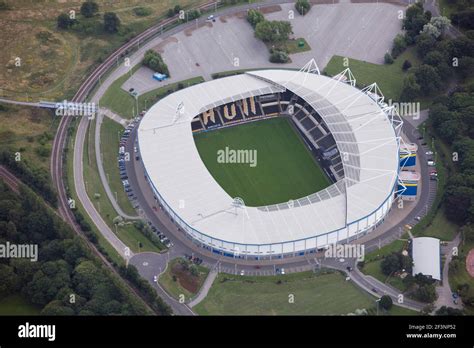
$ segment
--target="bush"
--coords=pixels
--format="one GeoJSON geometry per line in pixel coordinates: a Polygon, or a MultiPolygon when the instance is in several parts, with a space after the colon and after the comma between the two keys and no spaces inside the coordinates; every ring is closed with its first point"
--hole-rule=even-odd
{"type": "Polygon", "coordinates": [[[103,17],[104,21],[104,30],[109,33],[116,33],[118,30],[120,26],[120,20],[116,14],[117,13],[111,12],[106,12],[103,17]]]}
{"type": "Polygon", "coordinates": [[[295,4],[295,7],[298,12],[302,15],[303,15],[307,14],[310,10],[311,9],[311,5],[308,0],[297,0],[295,4]]]}
{"type": "Polygon", "coordinates": [[[143,58],[142,64],[157,72],[170,76],[169,71],[167,66],[164,62],[160,54],[153,50],[149,50],[145,52],[144,59],[143,58]]]}
{"type": "Polygon", "coordinates": [[[400,34],[398,34],[395,38],[393,42],[392,52],[391,53],[393,58],[395,58],[399,56],[406,48],[407,47],[407,43],[404,36],[400,34]]]}
{"type": "Polygon", "coordinates": [[[255,36],[259,39],[265,42],[272,43],[284,42],[284,41],[288,40],[289,36],[292,32],[292,27],[290,22],[286,21],[269,21],[265,20],[258,23],[255,28],[255,36]]]}
{"type": "Polygon", "coordinates": [[[68,16],[67,14],[63,13],[57,17],[57,28],[62,29],[67,29],[71,27],[74,23],[75,21],[68,16]]]}
{"type": "Polygon", "coordinates": [[[93,1],[86,1],[81,5],[80,12],[84,17],[89,18],[93,17],[98,11],[99,9],[99,7],[97,3],[93,1]]]}
{"type": "Polygon", "coordinates": [[[462,28],[470,30],[470,29],[474,29],[474,10],[469,10],[463,11],[453,14],[451,17],[453,24],[462,28]]]}
{"type": "Polygon", "coordinates": [[[10,8],[8,4],[4,1],[0,1],[0,10],[9,10],[10,8]]]}
{"type": "Polygon", "coordinates": [[[147,7],[137,7],[133,9],[133,11],[136,16],[143,17],[148,16],[152,14],[152,9],[151,9],[147,7]]]}
{"type": "Polygon", "coordinates": [[[392,307],[393,303],[393,302],[390,296],[386,295],[383,295],[380,299],[380,305],[383,309],[388,310],[392,307]]]}
{"type": "Polygon", "coordinates": [[[405,60],[402,66],[402,70],[405,71],[406,71],[410,68],[411,68],[412,65],[410,61],[409,60],[405,60]]]}
{"type": "Polygon", "coordinates": [[[199,18],[201,16],[201,12],[199,10],[195,9],[188,11],[186,16],[184,20],[183,18],[183,22],[185,20],[193,20],[199,18]]]}
{"type": "Polygon", "coordinates": [[[167,17],[170,18],[174,16],[175,14],[174,10],[170,8],[167,12],[167,17]]]}
{"type": "Polygon", "coordinates": [[[393,64],[394,60],[391,54],[387,52],[384,57],[384,60],[385,64],[393,64]]]}
{"type": "Polygon", "coordinates": [[[247,21],[255,28],[257,24],[265,20],[265,19],[262,13],[256,10],[252,9],[250,9],[247,14],[247,21]]]}
{"type": "Polygon", "coordinates": [[[289,57],[287,53],[285,51],[279,50],[275,50],[271,53],[270,58],[270,62],[275,63],[286,63],[289,61],[289,57]]]}

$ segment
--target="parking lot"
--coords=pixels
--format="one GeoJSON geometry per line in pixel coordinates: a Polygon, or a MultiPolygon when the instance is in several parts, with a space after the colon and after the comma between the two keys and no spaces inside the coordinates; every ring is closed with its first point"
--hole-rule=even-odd
{"type": "Polygon", "coordinates": [[[333,55],[338,55],[382,64],[384,54],[391,49],[393,39],[397,33],[401,31],[401,22],[398,11],[405,10],[403,6],[384,3],[345,3],[314,5],[311,11],[304,17],[295,12],[295,19],[288,19],[289,11],[294,9],[293,4],[281,4],[281,10],[265,15],[268,20],[291,20],[295,38],[304,37],[311,47],[311,51],[291,55],[292,64],[270,64],[268,51],[264,43],[254,37],[254,32],[243,14],[218,18],[214,22],[210,21],[193,29],[182,31],[168,38],[157,38],[154,49],[161,53],[170,70],[171,78],[163,82],[158,82],[152,78],[153,71],[147,68],[140,68],[121,87],[128,91],[131,87],[140,94],[167,84],[199,76],[209,79],[213,73],[232,70],[272,67],[302,68],[311,58],[315,58],[321,70],[325,67],[333,55]]]}

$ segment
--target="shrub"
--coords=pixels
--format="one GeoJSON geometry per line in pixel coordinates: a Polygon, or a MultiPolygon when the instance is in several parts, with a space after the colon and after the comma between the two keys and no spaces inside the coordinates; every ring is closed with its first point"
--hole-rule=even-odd
{"type": "Polygon", "coordinates": [[[247,14],[247,21],[255,28],[257,24],[265,20],[265,19],[262,13],[256,10],[252,9],[250,9],[247,14]]]}
{"type": "Polygon", "coordinates": [[[384,57],[384,60],[385,64],[393,64],[394,60],[391,54],[387,52],[384,57]]]}
{"type": "Polygon", "coordinates": [[[80,12],[84,17],[88,18],[92,17],[98,12],[99,8],[98,4],[96,2],[92,1],[86,1],[81,5],[80,12]]]}
{"type": "Polygon", "coordinates": [[[383,295],[380,299],[380,305],[383,309],[388,310],[392,307],[393,303],[393,302],[390,296],[386,295],[383,295]]]}
{"type": "Polygon", "coordinates": [[[75,21],[70,18],[67,14],[63,13],[57,17],[57,28],[62,29],[67,29],[71,27],[74,23],[75,21]]]}
{"type": "Polygon", "coordinates": [[[160,54],[153,50],[149,50],[145,52],[144,59],[143,58],[142,64],[157,72],[168,75],[169,77],[169,71],[167,66],[164,62],[160,54]]]}
{"type": "Polygon", "coordinates": [[[133,9],[133,11],[136,16],[143,17],[148,16],[152,14],[152,10],[150,8],[146,7],[137,7],[133,9]]]}
{"type": "Polygon", "coordinates": [[[393,42],[392,52],[391,53],[393,57],[394,58],[398,57],[406,48],[407,47],[407,43],[404,35],[398,34],[395,38],[393,42]]]}
{"type": "Polygon", "coordinates": [[[287,53],[285,51],[279,50],[275,50],[271,53],[270,58],[270,62],[275,63],[286,63],[289,61],[289,57],[287,53]]]}
{"type": "Polygon", "coordinates": [[[411,68],[412,65],[410,61],[409,60],[405,60],[402,66],[402,70],[405,71],[406,71],[410,68],[411,68]]]}
{"type": "Polygon", "coordinates": [[[297,0],[295,4],[295,7],[298,12],[302,15],[304,15],[308,13],[311,8],[311,5],[308,0],[297,0]]]}
{"type": "Polygon", "coordinates": [[[104,30],[109,33],[116,33],[118,30],[120,26],[120,20],[116,14],[117,13],[111,12],[106,12],[103,17],[104,21],[104,30]]]}

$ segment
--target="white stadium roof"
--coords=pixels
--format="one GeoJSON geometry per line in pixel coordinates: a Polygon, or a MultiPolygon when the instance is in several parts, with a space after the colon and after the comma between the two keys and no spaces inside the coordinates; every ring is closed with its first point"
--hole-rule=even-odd
{"type": "MultiPolygon", "coordinates": [[[[215,80],[192,86],[169,95],[158,102],[146,113],[138,128],[138,138],[142,161],[151,183],[162,199],[190,228],[214,239],[243,244],[272,244],[309,238],[346,228],[349,224],[365,219],[386,204],[393,191],[397,178],[399,162],[398,139],[390,121],[379,105],[371,97],[350,85],[325,76],[304,72],[285,70],[262,70],[215,80]],[[285,88],[296,93],[318,112],[334,136],[343,161],[345,179],[316,194],[306,197],[295,197],[295,205],[290,210],[286,203],[265,207],[234,208],[234,201],[214,179],[202,161],[195,144],[190,123],[195,116],[214,107],[252,96],[285,91],[285,88]]],[[[384,206],[384,214],[388,209],[384,206]]]]}
{"type": "Polygon", "coordinates": [[[414,276],[420,273],[426,276],[430,276],[434,279],[441,280],[440,245],[440,240],[435,238],[427,237],[421,237],[417,238],[412,239],[413,275],[414,276]]]}

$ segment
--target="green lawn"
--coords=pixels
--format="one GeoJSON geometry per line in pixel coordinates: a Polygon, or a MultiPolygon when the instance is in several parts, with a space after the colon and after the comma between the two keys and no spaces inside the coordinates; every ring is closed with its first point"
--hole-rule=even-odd
{"type": "MultiPolygon", "coordinates": [[[[363,87],[376,82],[387,99],[398,100],[400,96],[403,85],[403,80],[407,73],[403,72],[402,67],[404,61],[409,60],[412,64],[412,68],[421,62],[417,56],[414,48],[409,48],[396,59],[393,64],[386,64],[380,65],[349,58],[349,66],[357,81],[358,86],[363,87]]],[[[348,67],[343,65],[344,61],[344,57],[338,56],[333,56],[326,67],[324,71],[332,77],[348,67]]]]}
{"type": "MultiPolygon", "coordinates": [[[[112,83],[100,100],[100,105],[109,109],[121,116],[128,119],[135,116],[137,107],[137,102],[131,94],[121,88],[124,82],[137,70],[142,66],[138,63],[127,73],[123,75],[112,83]]],[[[178,85],[183,87],[187,87],[205,81],[201,76],[179,82],[163,85],[167,82],[157,82],[157,88],[153,90],[138,96],[138,110],[140,111],[150,107],[160,99],[167,95],[170,91],[174,91],[178,89],[178,85]]]]}
{"type": "Polygon", "coordinates": [[[87,192],[95,207],[107,224],[128,247],[134,252],[146,251],[159,252],[164,248],[155,245],[136,228],[131,221],[127,222],[122,226],[115,227],[113,220],[118,215],[107,196],[99,176],[95,156],[94,137],[95,123],[91,123],[84,148],[84,179],[87,192]],[[139,241],[143,245],[139,248],[139,241]]]}
{"type": "Polygon", "coordinates": [[[286,41],[283,45],[289,53],[290,54],[298,53],[303,52],[309,51],[312,49],[311,48],[307,41],[303,38],[298,38],[296,39],[290,39],[286,41]],[[301,47],[299,46],[299,42],[301,42],[301,41],[305,44],[301,47]]]}
{"type": "Polygon", "coordinates": [[[24,299],[18,295],[11,295],[4,298],[0,298],[0,316],[17,315],[40,315],[40,308],[37,307],[30,304],[24,299]]]}
{"type": "Polygon", "coordinates": [[[402,250],[406,242],[401,240],[395,240],[395,241],[385,246],[378,250],[373,251],[365,256],[365,260],[364,267],[360,270],[365,274],[370,275],[375,278],[382,282],[392,286],[398,289],[403,292],[407,289],[401,278],[394,276],[389,277],[382,273],[380,265],[382,261],[383,257],[387,256],[393,252],[398,252],[402,250]]]}
{"type": "Polygon", "coordinates": [[[242,198],[247,206],[259,206],[285,202],[306,196],[329,186],[329,181],[296,132],[292,127],[289,120],[285,118],[276,118],[268,120],[260,121],[238,126],[195,135],[196,144],[200,155],[207,168],[216,180],[230,196],[242,198]],[[218,163],[218,151],[227,147],[232,150],[256,150],[256,166],[252,167],[247,163],[218,163]]]}
{"type": "MultiPolygon", "coordinates": [[[[359,289],[350,282],[345,281],[344,276],[337,272],[333,273],[317,275],[311,272],[304,272],[282,276],[254,277],[219,274],[205,299],[193,309],[200,315],[342,315],[352,313],[357,309],[367,309],[370,314],[375,314],[375,298],[359,289]],[[290,303],[290,295],[293,295],[294,303],[290,303]]],[[[388,314],[414,314],[399,308],[400,313],[395,312],[398,308],[394,307],[388,314]]]]}
{"type": "MultiPolygon", "coordinates": [[[[125,213],[132,216],[136,216],[137,214],[123,188],[122,182],[120,178],[120,173],[118,168],[117,161],[120,138],[124,130],[123,126],[110,119],[105,117],[101,126],[101,145],[102,161],[105,173],[111,190],[114,195],[116,195],[119,205],[125,213]]],[[[130,159],[131,161],[135,160],[134,153],[130,153],[130,159]]]]}
{"type": "Polygon", "coordinates": [[[117,252],[98,230],[94,223],[89,217],[82,206],[78,198],[75,190],[73,172],[73,154],[75,131],[78,119],[72,121],[74,126],[74,130],[71,134],[66,145],[67,152],[66,153],[67,155],[65,160],[65,164],[67,172],[66,181],[66,185],[69,189],[68,195],[76,202],[76,209],[81,213],[84,218],[89,224],[94,234],[97,238],[98,244],[105,252],[109,257],[114,262],[118,265],[124,264],[124,260],[121,255],[117,252]]]}
{"type": "Polygon", "coordinates": [[[193,277],[189,272],[181,273],[177,271],[179,266],[179,259],[173,259],[168,265],[166,271],[160,275],[159,280],[160,285],[172,296],[178,300],[181,295],[184,295],[186,301],[196,295],[207,277],[209,269],[203,266],[197,265],[199,273],[199,277],[193,277]],[[188,281],[192,281],[193,289],[186,285],[188,281]],[[174,274],[176,277],[176,281],[172,279],[174,274]]]}
{"type": "Polygon", "coordinates": [[[436,213],[432,221],[425,229],[421,230],[419,234],[415,235],[421,237],[421,236],[438,238],[443,241],[449,241],[453,240],[459,228],[457,225],[449,221],[445,216],[443,208],[439,208],[436,213]]]}

